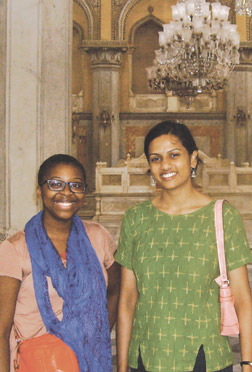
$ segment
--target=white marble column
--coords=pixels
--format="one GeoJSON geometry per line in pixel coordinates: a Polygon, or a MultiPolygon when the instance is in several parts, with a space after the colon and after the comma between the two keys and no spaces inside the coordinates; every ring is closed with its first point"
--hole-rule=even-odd
{"type": "Polygon", "coordinates": [[[39,209],[35,192],[36,184],[36,176],[39,165],[44,159],[54,153],[70,153],[71,109],[71,66],[72,44],[72,0],[0,0],[1,56],[5,64],[1,72],[1,78],[4,82],[0,89],[1,101],[1,123],[0,152],[1,158],[0,169],[1,175],[0,192],[1,198],[0,233],[6,232],[9,234],[24,227],[25,222],[39,209]]]}

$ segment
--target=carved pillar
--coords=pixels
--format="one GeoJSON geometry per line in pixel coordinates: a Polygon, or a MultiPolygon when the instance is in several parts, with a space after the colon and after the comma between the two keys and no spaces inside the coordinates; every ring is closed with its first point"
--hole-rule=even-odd
{"type": "Polygon", "coordinates": [[[80,47],[91,55],[93,78],[93,108],[92,113],[93,115],[92,142],[93,162],[92,160],[93,173],[95,170],[95,166],[97,161],[107,162],[108,166],[115,165],[119,158],[119,134],[120,130],[119,121],[119,72],[121,64],[121,56],[122,52],[126,51],[126,47],[125,43],[109,41],[84,41],[80,47]]]}
{"type": "Polygon", "coordinates": [[[27,220],[38,211],[39,207],[36,197],[36,176],[39,164],[47,157],[58,152],[70,152],[70,135],[71,101],[70,97],[71,87],[72,27],[72,1],[66,0],[42,0],[24,0],[20,1],[8,0],[1,0],[0,5],[0,55],[1,59],[0,78],[0,111],[0,180],[0,235],[6,233],[10,234],[19,229],[23,229],[27,220]]]}
{"type": "Polygon", "coordinates": [[[240,64],[236,66],[229,79],[227,91],[227,123],[225,127],[225,149],[226,153],[225,155],[229,160],[234,161],[236,165],[240,166],[244,162],[252,163],[252,150],[251,146],[252,136],[252,61],[252,43],[241,43],[240,52],[240,64]]]}

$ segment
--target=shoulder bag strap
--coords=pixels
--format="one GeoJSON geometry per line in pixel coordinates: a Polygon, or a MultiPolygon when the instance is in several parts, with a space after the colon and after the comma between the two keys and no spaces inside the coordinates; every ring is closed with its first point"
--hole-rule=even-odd
{"type": "Polygon", "coordinates": [[[225,285],[225,286],[229,284],[229,282],[227,278],[226,263],[225,257],[224,240],[223,218],[222,213],[224,200],[217,200],[215,204],[215,223],[216,239],[218,251],[218,256],[220,272],[220,277],[216,278],[216,282],[220,285],[225,285]]]}

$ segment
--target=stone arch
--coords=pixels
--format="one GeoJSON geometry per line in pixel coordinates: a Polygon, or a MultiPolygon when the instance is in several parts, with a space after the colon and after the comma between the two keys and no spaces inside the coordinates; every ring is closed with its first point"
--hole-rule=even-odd
{"type": "Polygon", "coordinates": [[[80,43],[83,39],[84,41],[84,32],[83,28],[78,22],[74,21],[73,22],[73,28],[78,32],[80,41],[80,43]]]}
{"type": "Polygon", "coordinates": [[[96,6],[95,6],[90,2],[87,0],[74,0],[74,1],[83,11],[87,19],[88,29],[88,34],[86,39],[90,40],[99,39],[100,37],[100,0],[97,0],[96,6]]]}
{"type": "Polygon", "coordinates": [[[134,24],[130,31],[128,40],[129,44],[133,45],[134,43],[134,37],[137,30],[142,26],[147,23],[151,21],[154,23],[155,23],[160,26],[164,25],[163,24],[163,23],[160,19],[156,17],[151,14],[143,18],[134,24]]]}
{"type": "Polygon", "coordinates": [[[143,0],[128,0],[123,7],[119,15],[118,20],[118,39],[121,40],[125,40],[125,28],[127,19],[129,14],[136,5],[142,1],[145,1],[143,0]]]}
{"type": "MultiPolygon", "coordinates": [[[[125,34],[126,25],[128,17],[131,12],[134,8],[136,6],[143,1],[147,1],[145,0],[127,0],[122,8],[121,8],[117,18],[118,20],[118,39],[121,40],[125,40],[126,35],[125,34]]],[[[151,17],[158,23],[162,24],[163,22],[159,19],[156,17],[152,15],[153,8],[149,5],[148,10],[150,14],[150,15],[144,18],[149,19],[147,18],[151,17]]],[[[141,20],[144,22],[144,19],[141,20]]]]}

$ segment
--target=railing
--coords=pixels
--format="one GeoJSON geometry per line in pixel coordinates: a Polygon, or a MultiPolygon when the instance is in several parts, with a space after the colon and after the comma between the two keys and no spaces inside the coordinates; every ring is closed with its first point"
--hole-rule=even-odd
{"type": "Polygon", "coordinates": [[[242,167],[236,167],[232,161],[229,165],[230,166],[212,168],[212,167],[203,166],[202,178],[202,182],[203,192],[211,192],[234,193],[252,193],[252,167],[249,167],[249,163],[244,163],[242,167]]]}
{"type": "MultiPolygon", "coordinates": [[[[117,194],[122,193],[126,194],[139,193],[151,193],[155,191],[155,187],[151,184],[151,178],[147,171],[148,171],[148,166],[144,167],[130,167],[126,166],[120,167],[107,167],[107,163],[99,162],[96,167],[96,193],[112,193],[117,194]]],[[[242,167],[236,167],[233,162],[224,165],[220,162],[213,165],[203,164],[202,167],[202,178],[201,183],[203,192],[211,193],[211,192],[234,193],[252,193],[252,167],[249,167],[249,163],[244,163],[242,167]]]]}
{"type": "Polygon", "coordinates": [[[116,194],[123,193],[127,194],[138,193],[151,193],[155,190],[151,184],[151,177],[147,172],[148,168],[138,168],[123,166],[125,167],[114,167],[108,168],[106,163],[99,162],[96,166],[96,193],[111,193],[116,194]]]}
{"type": "MultiPolygon", "coordinates": [[[[149,199],[151,194],[158,190],[151,183],[151,178],[148,172],[149,167],[147,162],[141,157],[133,160],[128,158],[119,162],[118,166],[112,167],[107,167],[107,163],[97,163],[96,170],[96,190],[95,194],[96,204],[96,213],[95,218],[109,227],[117,241],[119,232],[119,226],[123,215],[127,209],[139,202],[149,199]]],[[[252,247],[252,169],[247,162],[241,167],[236,167],[234,163],[230,162],[226,159],[221,159],[221,155],[216,159],[206,157],[200,153],[201,163],[197,172],[196,184],[205,192],[215,198],[224,198],[238,208],[242,216],[251,248],[252,247]]]]}

